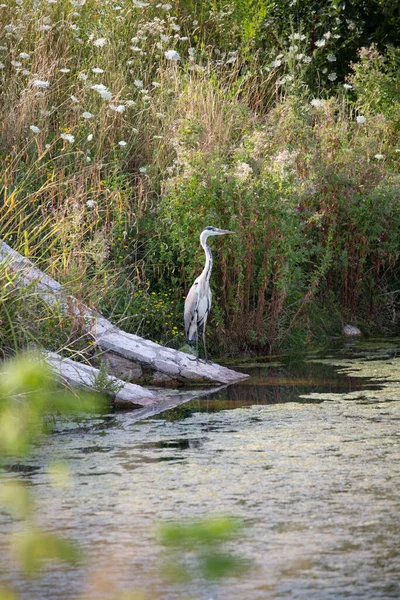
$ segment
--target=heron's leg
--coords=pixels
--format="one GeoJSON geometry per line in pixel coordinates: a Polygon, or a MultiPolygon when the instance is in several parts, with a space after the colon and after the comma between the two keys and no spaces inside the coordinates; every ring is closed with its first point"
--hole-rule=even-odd
{"type": "Polygon", "coordinates": [[[194,358],[190,358],[189,356],[189,360],[198,362],[199,358],[198,340],[198,335],[196,338],[196,357],[194,358]]]}
{"type": "Polygon", "coordinates": [[[205,334],[205,330],[203,330],[203,341],[205,356],[205,362],[208,363],[208,357],[206,347],[206,341],[205,334]]]}
{"type": "Polygon", "coordinates": [[[203,341],[205,357],[205,362],[208,363],[208,358],[206,346],[206,336],[205,332],[206,330],[206,326],[207,318],[204,319],[204,320],[202,336],[203,337],[203,341]]]}

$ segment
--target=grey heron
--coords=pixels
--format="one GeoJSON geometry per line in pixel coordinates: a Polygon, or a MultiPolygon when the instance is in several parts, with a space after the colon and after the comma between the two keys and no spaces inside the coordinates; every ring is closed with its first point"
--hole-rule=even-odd
{"type": "Polygon", "coordinates": [[[209,282],[211,274],[213,260],[211,250],[207,243],[208,237],[233,233],[232,231],[219,229],[213,226],[209,226],[204,229],[200,235],[200,242],[205,252],[206,260],[204,268],[202,272],[190,289],[185,301],[184,312],[185,335],[189,344],[196,343],[197,360],[199,359],[198,340],[199,335],[202,333],[205,357],[207,363],[207,355],[205,333],[206,322],[210,311],[212,299],[212,295],[209,282]]]}

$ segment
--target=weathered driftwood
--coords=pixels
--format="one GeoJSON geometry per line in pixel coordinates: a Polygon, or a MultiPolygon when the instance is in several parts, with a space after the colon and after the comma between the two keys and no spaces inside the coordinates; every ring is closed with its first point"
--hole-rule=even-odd
{"type": "Polygon", "coordinates": [[[216,382],[227,384],[247,378],[248,375],[237,372],[214,363],[206,363],[202,361],[197,361],[187,354],[173,349],[161,346],[151,341],[123,331],[103,317],[93,311],[73,297],[66,294],[61,285],[38,269],[27,259],[0,240],[0,260],[6,261],[7,266],[15,275],[17,284],[24,287],[31,286],[48,303],[53,306],[57,305],[64,311],[73,314],[83,322],[85,328],[93,337],[96,344],[103,350],[111,351],[133,361],[137,361],[172,377],[189,380],[216,382]]]}
{"type": "Polygon", "coordinates": [[[99,390],[98,385],[100,371],[94,367],[80,363],[48,351],[44,356],[45,361],[60,380],[72,387],[81,387],[97,391],[102,391],[111,396],[116,407],[128,407],[137,408],[139,419],[153,415],[203,395],[213,393],[226,386],[221,386],[203,391],[187,391],[170,390],[166,391],[158,389],[150,390],[135,384],[128,383],[113,376],[108,375],[105,389],[99,390]],[[148,411],[142,413],[144,407],[148,411]]]}
{"type": "Polygon", "coordinates": [[[84,387],[91,390],[102,391],[111,396],[116,404],[129,404],[140,407],[145,406],[152,406],[158,402],[158,396],[157,391],[151,391],[141,386],[123,381],[112,375],[107,375],[103,390],[99,390],[98,385],[100,381],[100,370],[94,367],[65,358],[53,352],[47,352],[44,356],[46,362],[58,378],[65,383],[73,387],[84,387]]]}

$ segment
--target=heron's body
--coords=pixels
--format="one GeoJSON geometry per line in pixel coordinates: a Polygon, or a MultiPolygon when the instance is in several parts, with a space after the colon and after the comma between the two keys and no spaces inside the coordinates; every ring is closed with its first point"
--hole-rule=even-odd
{"type": "Polygon", "coordinates": [[[198,338],[202,332],[205,354],[205,358],[207,361],[207,355],[205,337],[205,329],[207,320],[211,307],[212,299],[212,295],[209,283],[212,269],[212,255],[211,250],[207,243],[208,236],[228,234],[233,232],[225,230],[221,230],[214,227],[208,227],[200,234],[200,242],[205,252],[206,260],[204,268],[199,277],[197,277],[189,292],[185,301],[184,315],[185,333],[188,342],[192,344],[196,342],[197,356],[198,359],[198,338]]]}

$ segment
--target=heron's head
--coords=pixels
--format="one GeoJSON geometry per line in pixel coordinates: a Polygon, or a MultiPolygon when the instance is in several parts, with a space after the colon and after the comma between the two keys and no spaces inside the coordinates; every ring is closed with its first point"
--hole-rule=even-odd
{"type": "Polygon", "coordinates": [[[210,236],[215,236],[220,235],[231,234],[235,233],[233,231],[220,229],[212,226],[207,226],[203,231],[200,236],[200,241],[204,241],[210,236]]]}

